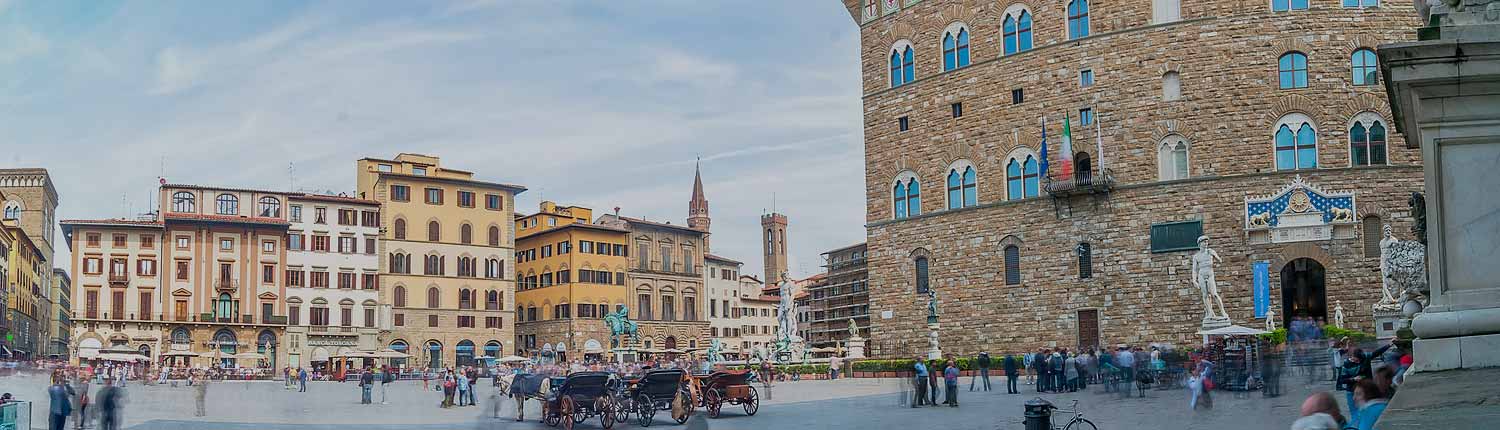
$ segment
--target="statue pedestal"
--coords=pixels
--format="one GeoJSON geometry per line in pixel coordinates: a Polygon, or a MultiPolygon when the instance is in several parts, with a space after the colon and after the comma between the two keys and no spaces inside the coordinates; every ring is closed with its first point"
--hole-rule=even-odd
{"type": "Polygon", "coordinates": [[[929,330],[929,347],[927,353],[928,360],[938,360],[942,358],[942,352],[939,346],[939,334],[938,336],[939,324],[936,322],[930,322],[927,326],[929,330]]]}
{"type": "Polygon", "coordinates": [[[866,342],[863,338],[855,337],[848,340],[848,353],[846,357],[848,359],[860,359],[865,358],[865,344],[866,342]]]}
{"type": "Polygon", "coordinates": [[[636,361],[636,350],[633,348],[615,348],[611,350],[617,364],[632,363],[636,361]]]}
{"type": "Polygon", "coordinates": [[[1375,325],[1375,334],[1377,339],[1384,340],[1395,338],[1398,330],[1408,323],[1403,321],[1404,317],[1399,307],[1394,309],[1378,304],[1372,307],[1372,313],[1375,325]]]}
{"type": "Polygon", "coordinates": [[[1429,304],[1412,320],[1414,367],[1418,372],[1500,366],[1500,265],[1494,264],[1493,232],[1500,228],[1500,199],[1494,198],[1494,190],[1500,187],[1500,176],[1494,173],[1494,160],[1500,156],[1500,124],[1475,118],[1500,118],[1500,93],[1489,90],[1500,81],[1500,57],[1481,53],[1500,52],[1500,26],[1489,24],[1479,14],[1490,14],[1492,10],[1477,8],[1452,14],[1438,27],[1419,29],[1420,41],[1380,45],[1378,51],[1397,131],[1405,135],[1408,147],[1421,147],[1425,202],[1429,304]]]}
{"type": "Polygon", "coordinates": [[[1211,330],[1231,326],[1231,321],[1228,317],[1216,316],[1214,317],[1204,317],[1201,321],[1201,330],[1211,330]]]}

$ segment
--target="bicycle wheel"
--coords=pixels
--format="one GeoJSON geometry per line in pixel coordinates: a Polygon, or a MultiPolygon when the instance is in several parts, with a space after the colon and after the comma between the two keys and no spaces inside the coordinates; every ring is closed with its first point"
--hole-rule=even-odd
{"type": "Polygon", "coordinates": [[[1063,430],[1097,430],[1097,427],[1093,423],[1086,419],[1079,417],[1070,422],[1063,430]]]}

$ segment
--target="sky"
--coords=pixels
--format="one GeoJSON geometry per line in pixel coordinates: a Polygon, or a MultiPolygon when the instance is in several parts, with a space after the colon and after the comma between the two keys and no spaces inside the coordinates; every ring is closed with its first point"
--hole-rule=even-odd
{"type": "MultiPolygon", "coordinates": [[[[821,252],[864,241],[863,153],[857,28],[839,1],[548,1],[360,2],[34,1],[0,0],[0,167],[47,167],[61,197],[58,219],[129,217],[149,210],[159,175],[171,182],[284,190],[353,192],[355,159],[411,152],[440,156],[445,166],[475,172],[478,179],[527,185],[517,202],[519,212],[533,213],[542,199],[652,220],[685,224],[695,161],[700,158],[713,222],[712,253],[745,262],[744,273],[762,273],[759,216],[773,209],[789,216],[789,266],[795,278],[820,272],[821,252]]],[[[66,245],[53,260],[66,261],[66,245]]]]}

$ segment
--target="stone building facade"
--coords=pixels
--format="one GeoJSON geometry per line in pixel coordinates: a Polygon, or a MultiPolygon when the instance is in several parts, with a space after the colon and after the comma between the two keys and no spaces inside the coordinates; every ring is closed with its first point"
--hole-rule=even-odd
{"type": "Polygon", "coordinates": [[[392,305],[392,332],[382,335],[382,342],[392,349],[413,355],[405,364],[419,368],[439,368],[475,364],[485,345],[499,345],[493,352],[502,356],[515,352],[515,278],[506,268],[514,267],[514,197],[525,190],[523,186],[477,180],[473,173],[441,166],[439,157],[404,153],[390,159],[366,158],[356,161],[357,197],[381,203],[381,239],[380,302],[392,305]],[[494,294],[499,306],[482,306],[494,294]]]}
{"type": "MultiPolygon", "coordinates": [[[[0,220],[11,220],[13,225],[26,235],[29,241],[45,263],[37,267],[38,273],[35,279],[40,287],[34,292],[29,286],[25,289],[13,288],[8,290],[9,298],[0,296],[15,305],[23,296],[28,305],[51,308],[50,287],[53,283],[54,238],[56,223],[56,208],[61,200],[47,170],[40,168],[0,168],[0,207],[0,220]]],[[[25,322],[18,324],[10,324],[12,332],[29,343],[24,352],[26,357],[44,357],[51,351],[49,339],[54,336],[55,318],[39,317],[18,309],[11,309],[5,319],[20,318],[25,322]],[[26,330],[22,333],[18,328],[23,326],[26,330]]],[[[0,334],[0,342],[4,342],[4,336],[0,334]]]]}
{"type": "Polygon", "coordinates": [[[625,306],[631,295],[626,273],[628,248],[627,232],[619,228],[593,224],[592,209],[575,206],[559,206],[550,201],[542,201],[537,213],[519,217],[515,223],[517,233],[516,250],[518,289],[516,296],[518,314],[517,329],[518,354],[559,360],[612,358],[611,340],[603,317],[625,306]]]}
{"type": "Polygon", "coordinates": [[[380,205],[374,201],[335,195],[300,194],[289,197],[288,215],[286,291],[287,321],[286,334],[287,366],[305,367],[324,372],[335,372],[350,362],[339,358],[356,351],[376,351],[387,346],[380,343],[379,334],[390,331],[390,307],[379,303],[379,267],[380,205]]]}
{"type": "Polygon", "coordinates": [[[702,247],[706,232],[688,227],[609,214],[600,217],[597,224],[628,230],[629,243],[627,283],[634,298],[629,304],[630,315],[639,325],[642,350],[688,349],[706,347],[710,326],[703,312],[704,271],[704,251],[702,247]]]}
{"type": "Polygon", "coordinates": [[[115,220],[62,220],[61,225],[72,257],[67,266],[77,275],[75,281],[79,299],[73,303],[77,324],[72,337],[79,343],[72,345],[77,359],[86,361],[95,359],[103,348],[136,350],[156,363],[168,349],[163,330],[172,319],[161,306],[161,292],[165,290],[160,267],[163,230],[161,221],[115,220]]]}
{"type": "Polygon", "coordinates": [[[1063,0],[1041,3],[965,0],[845,0],[861,34],[870,294],[872,356],[910,356],[924,349],[925,288],[937,289],[942,320],[942,348],[954,354],[1129,342],[1191,342],[1203,315],[1202,302],[1188,275],[1196,236],[1204,234],[1223,261],[1216,266],[1219,288],[1233,323],[1261,327],[1252,287],[1259,278],[1266,287],[1259,311],[1274,311],[1282,326],[1294,314],[1327,319],[1341,305],[1351,328],[1373,333],[1370,305],[1380,298],[1377,245],[1382,224],[1409,232],[1408,196],[1423,187],[1419,156],[1394,129],[1383,88],[1368,61],[1377,45],[1409,39],[1416,15],[1406,3],[1360,8],[1325,1],[1300,10],[1281,2],[1191,3],[1165,0],[1094,4],[1063,0]],[[1072,153],[1063,154],[1065,130],[1072,139],[1072,153]]]}
{"type": "Polygon", "coordinates": [[[814,347],[835,347],[844,345],[850,336],[850,320],[862,338],[868,338],[870,324],[867,261],[867,245],[860,243],[824,252],[826,283],[811,289],[808,300],[812,313],[809,323],[807,343],[814,347]]]}

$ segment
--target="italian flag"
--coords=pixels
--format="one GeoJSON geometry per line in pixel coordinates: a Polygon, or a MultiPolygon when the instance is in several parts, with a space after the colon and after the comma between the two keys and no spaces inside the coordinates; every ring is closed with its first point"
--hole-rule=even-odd
{"type": "Polygon", "coordinates": [[[1072,139],[1070,127],[1071,120],[1069,116],[1065,114],[1064,128],[1060,151],[1061,172],[1064,177],[1070,177],[1073,173],[1073,158],[1072,139]]]}

